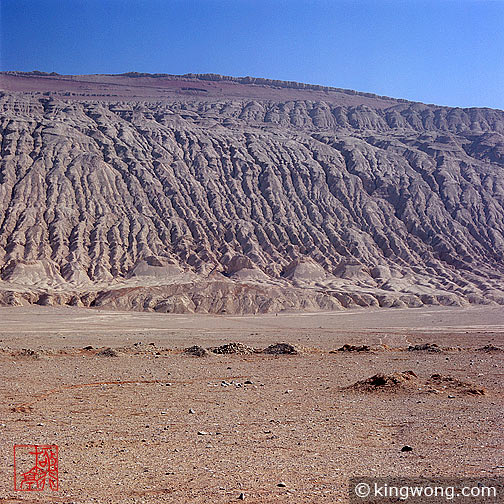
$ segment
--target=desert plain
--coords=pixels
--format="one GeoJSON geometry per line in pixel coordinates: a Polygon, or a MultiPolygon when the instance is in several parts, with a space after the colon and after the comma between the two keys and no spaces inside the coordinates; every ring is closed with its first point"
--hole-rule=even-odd
{"type": "Polygon", "coordinates": [[[336,312],[270,314],[254,316],[138,313],[67,307],[0,307],[0,503],[224,503],[242,501],[253,503],[348,503],[348,479],[353,476],[491,477],[504,475],[504,372],[504,314],[501,306],[437,307],[410,309],[359,309],[336,312]],[[59,491],[26,492],[13,490],[13,446],[17,444],[57,444],[59,451],[59,491]],[[192,345],[237,352],[196,356],[184,351],[192,345]],[[277,343],[289,343],[297,354],[267,353],[260,351],[277,343]]]}

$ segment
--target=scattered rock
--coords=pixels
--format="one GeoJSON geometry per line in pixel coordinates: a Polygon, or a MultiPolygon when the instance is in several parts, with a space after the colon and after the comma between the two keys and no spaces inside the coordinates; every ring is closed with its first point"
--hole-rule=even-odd
{"type": "Polygon", "coordinates": [[[280,482],[276,485],[279,487],[285,487],[287,486],[285,482],[280,482]]]}
{"type": "Polygon", "coordinates": [[[413,448],[411,446],[407,445],[406,445],[401,448],[401,452],[409,452],[413,451],[413,448]]]}
{"type": "Polygon", "coordinates": [[[29,349],[23,348],[23,349],[13,354],[13,356],[20,358],[27,358],[37,360],[41,358],[41,356],[40,352],[29,349]]]}
{"type": "Polygon", "coordinates": [[[200,346],[196,345],[184,349],[184,353],[195,356],[200,357],[208,356],[209,352],[204,348],[200,346]]]}
{"type": "Polygon", "coordinates": [[[197,434],[201,436],[208,435],[209,435],[209,433],[205,431],[198,431],[197,434]]]}
{"type": "Polygon", "coordinates": [[[475,385],[471,383],[458,380],[449,376],[444,376],[437,373],[432,375],[426,383],[426,385],[431,388],[429,391],[433,391],[439,393],[445,392],[458,393],[469,395],[486,395],[486,389],[475,385]]]}
{"type": "Polygon", "coordinates": [[[117,357],[118,355],[116,351],[113,349],[108,347],[98,352],[97,353],[96,355],[102,357],[117,357]]]}
{"type": "MultiPolygon", "coordinates": [[[[487,394],[486,390],[471,383],[460,381],[449,376],[445,376],[438,374],[432,374],[428,380],[419,380],[416,374],[412,371],[405,371],[403,372],[395,372],[389,375],[379,373],[367,379],[359,381],[350,386],[344,388],[341,390],[352,390],[360,392],[393,392],[408,391],[412,393],[418,393],[418,392],[439,394],[446,393],[455,393],[479,396],[487,394]]],[[[456,396],[447,396],[453,398],[456,396]]]]}
{"type": "Polygon", "coordinates": [[[408,351],[422,351],[433,352],[438,353],[442,351],[440,347],[436,344],[434,343],[426,343],[424,344],[411,345],[408,347],[408,351]]]}
{"type": "Polygon", "coordinates": [[[299,353],[299,349],[295,346],[287,343],[277,343],[269,346],[263,350],[263,353],[279,355],[280,354],[290,354],[294,355],[299,353]]]}
{"type": "Polygon", "coordinates": [[[89,346],[86,346],[82,349],[88,351],[90,350],[93,350],[93,346],[91,345],[87,345],[89,346]]]}
{"type": "Polygon", "coordinates": [[[245,495],[242,491],[238,497],[238,500],[245,500],[245,495]]]}
{"type": "Polygon", "coordinates": [[[500,347],[495,346],[491,344],[487,344],[487,345],[477,349],[478,351],[489,352],[504,352],[504,349],[500,347]]]}
{"type": "Polygon", "coordinates": [[[19,405],[21,406],[16,406],[11,408],[11,411],[14,412],[30,413],[33,411],[33,407],[29,405],[19,405]]]}
{"type": "Polygon", "coordinates": [[[354,345],[346,344],[341,347],[335,351],[331,351],[330,353],[343,352],[366,352],[370,351],[370,346],[366,345],[354,345]]]}
{"type": "Polygon", "coordinates": [[[254,383],[254,382],[250,380],[247,380],[245,381],[244,382],[245,385],[250,385],[254,383]]]}
{"type": "Polygon", "coordinates": [[[254,348],[238,342],[233,342],[217,347],[209,348],[210,351],[216,354],[243,354],[241,355],[257,353],[254,348]]]}
{"type": "Polygon", "coordinates": [[[195,412],[191,407],[189,410],[189,414],[195,414],[195,412]]]}
{"type": "Polygon", "coordinates": [[[402,372],[395,372],[389,375],[382,374],[380,373],[364,380],[358,381],[352,385],[345,388],[348,389],[363,392],[379,392],[377,391],[393,392],[401,390],[408,386],[415,384],[417,376],[413,371],[404,371],[402,372]]]}

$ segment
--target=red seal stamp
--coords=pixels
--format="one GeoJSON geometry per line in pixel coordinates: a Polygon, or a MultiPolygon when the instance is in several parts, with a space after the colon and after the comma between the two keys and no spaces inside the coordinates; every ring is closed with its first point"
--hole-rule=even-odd
{"type": "Polygon", "coordinates": [[[58,490],[59,483],[58,476],[58,447],[55,445],[14,445],[14,490],[25,491],[41,491],[45,489],[47,483],[47,488],[54,491],[58,490]]]}

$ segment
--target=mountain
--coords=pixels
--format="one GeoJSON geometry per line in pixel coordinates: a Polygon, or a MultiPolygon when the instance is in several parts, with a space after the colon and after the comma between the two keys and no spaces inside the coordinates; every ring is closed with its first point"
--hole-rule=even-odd
{"type": "Polygon", "coordinates": [[[325,310],[359,306],[412,307],[433,304],[454,305],[504,303],[504,111],[489,109],[440,107],[336,88],[254,78],[233,78],[213,74],[176,76],[163,74],[140,74],[67,76],[37,72],[5,72],[0,75],[0,304],[64,304],[168,312],[256,313],[286,310],[325,310]]]}

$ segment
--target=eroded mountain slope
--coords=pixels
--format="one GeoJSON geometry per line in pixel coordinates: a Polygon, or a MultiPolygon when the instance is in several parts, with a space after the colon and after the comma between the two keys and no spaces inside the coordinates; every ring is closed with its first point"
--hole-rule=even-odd
{"type": "MultiPolygon", "coordinates": [[[[236,83],[242,95],[249,89],[250,98],[193,96],[195,90],[183,86],[168,97],[129,97],[123,100],[77,96],[61,89],[48,93],[6,91],[1,95],[0,235],[1,299],[3,303],[65,303],[155,310],[252,313],[285,309],[328,309],[357,305],[389,306],[504,302],[504,112],[490,109],[453,109],[363,95],[364,103],[347,102],[336,93],[320,100],[296,99],[299,90],[282,89],[283,98],[256,97],[258,86],[236,83]]],[[[258,90],[264,95],[269,87],[264,85],[258,90]]]]}

